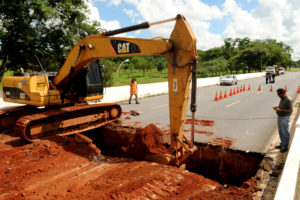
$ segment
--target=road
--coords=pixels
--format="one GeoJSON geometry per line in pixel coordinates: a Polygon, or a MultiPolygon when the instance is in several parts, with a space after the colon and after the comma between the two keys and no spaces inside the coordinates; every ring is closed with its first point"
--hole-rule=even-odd
{"type": "MultiPolygon", "coordinates": [[[[277,77],[275,84],[266,84],[264,77],[245,80],[238,82],[238,86],[246,85],[246,91],[223,100],[214,101],[216,91],[222,90],[224,96],[225,88],[229,96],[229,89],[234,87],[228,86],[212,86],[197,89],[197,106],[196,119],[201,120],[212,120],[216,123],[212,127],[206,126],[196,126],[197,130],[209,132],[206,134],[195,133],[195,142],[206,143],[215,141],[219,138],[228,140],[232,143],[230,148],[245,151],[264,153],[267,149],[267,145],[277,127],[276,114],[272,108],[280,103],[275,89],[287,87],[287,95],[294,100],[297,95],[298,84],[300,86],[300,72],[293,72],[277,77]],[[261,92],[258,91],[259,85],[261,85],[261,92]],[[250,83],[251,91],[247,90],[250,83]],[[269,92],[272,85],[273,92],[269,92]]],[[[168,129],[169,119],[168,108],[168,95],[162,95],[139,100],[141,104],[129,104],[125,102],[120,103],[124,111],[136,110],[141,112],[141,115],[133,117],[127,121],[143,125],[153,123],[163,129],[168,129]]],[[[191,113],[187,112],[187,118],[191,118],[191,113]]],[[[186,130],[190,129],[190,125],[186,125],[186,130]]],[[[189,137],[188,130],[185,134],[189,137]]]]}

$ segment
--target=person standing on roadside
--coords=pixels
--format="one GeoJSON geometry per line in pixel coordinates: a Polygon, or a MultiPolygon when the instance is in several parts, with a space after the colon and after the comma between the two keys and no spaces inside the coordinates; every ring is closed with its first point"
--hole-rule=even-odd
{"type": "Polygon", "coordinates": [[[131,104],[131,100],[133,95],[135,95],[136,100],[136,104],[139,104],[138,99],[137,92],[138,94],[137,82],[135,78],[133,78],[130,84],[130,93],[129,104],[131,104]]]}
{"type": "Polygon", "coordinates": [[[277,114],[278,129],[281,142],[279,146],[274,147],[280,149],[281,154],[282,153],[287,151],[288,149],[290,133],[289,132],[289,126],[290,116],[293,110],[292,104],[292,100],[288,97],[287,96],[284,89],[283,88],[279,88],[277,91],[277,95],[278,95],[280,99],[279,106],[277,107],[273,107],[277,114]]]}
{"type": "Polygon", "coordinates": [[[275,78],[276,74],[274,72],[271,76],[272,80],[272,83],[275,83],[275,78]]]}
{"type": "Polygon", "coordinates": [[[267,85],[270,80],[270,73],[266,73],[266,83],[267,85]]]}

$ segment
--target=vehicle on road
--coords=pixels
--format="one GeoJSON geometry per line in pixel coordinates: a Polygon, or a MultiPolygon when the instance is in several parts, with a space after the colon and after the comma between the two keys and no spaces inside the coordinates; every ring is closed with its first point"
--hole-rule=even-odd
{"type": "Polygon", "coordinates": [[[281,67],[278,69],[280,75],[285,74],[285,68],[281,67]]]}
{"type": "Polygon", "coordinates": [[[269,73],[271,75],[275,74],[276,76],[276,70],[275,66],[267,66],[266,69],[266,73],[269,73]]]}
{"type": "Polygon", "coordinates": [[[224,75],[226,76],[222,76],[219,78],[220,84],[221,85],[233,85],[235,84],[236,86],[237,82],[237,78],[236,75],[224,75]]]}

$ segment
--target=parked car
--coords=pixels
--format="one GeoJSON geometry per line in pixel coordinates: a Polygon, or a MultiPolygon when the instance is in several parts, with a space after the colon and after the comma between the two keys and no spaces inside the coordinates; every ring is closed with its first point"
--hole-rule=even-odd
{"type": "Polygon", "coordinates": [[[285,68],[281,67],[278,69],[280,75],[284,74],[285,72],[285,68]]]}
{"type": "Polygon", "coordinates": [[[237,82],[237,78],[236,75],[224,75],[226,76],[222,76],[219,78],[220,84],[221,85],[233,85],[235,84],[236,86],[237,82]]]}
{"type": "Polygon", "coordinates": [[[268,73],[272,75],[275,74],[276,76],[276,68],[273,66],[267,66],[266,69],[266,73],[268,73]]]}

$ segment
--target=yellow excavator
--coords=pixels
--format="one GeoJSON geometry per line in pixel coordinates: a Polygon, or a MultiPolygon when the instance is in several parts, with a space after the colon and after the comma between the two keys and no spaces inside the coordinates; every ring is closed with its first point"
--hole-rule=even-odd
{"type": "Polygon", "coordinates": [[[28,105],[0,110],[0,129],[14,128],[15,132],[27,140],[31,141],[51,135],[69,135],[97,128],[119,119],[122,113],[121,107],[117,104],[111,103],[90,104],[86,102],[93,100],[99,100],[103,98],[103,81],[100,68],[95,61],[103,58],[122,57],[146,55],[167,55],[168,65],[169,102],[170,118],[171,148],[175,153],[176,160],[183,159],[192,152],[194,125],[192,125],[192,138],[190,142],[184,135],[184,128],[191,81],[192,80],[191,110],[193,123],[196,109],[196,84],[197,62],[196,38],[189,24],[182,15],[178,15],[174,18],[154,23],[145,22],[141,24],[102,33],[98,35],[90,35],[81,40],[71,49],[65,62],[56,75],[29,75],[5,77],[2,82],[4,101],[28,105]],[[114,37],[110,37],[121,33],[148,28],[154,25],[171,21],[177,21],[169,39],[158,38],[152,39],[145,39],[114,37]]]}

